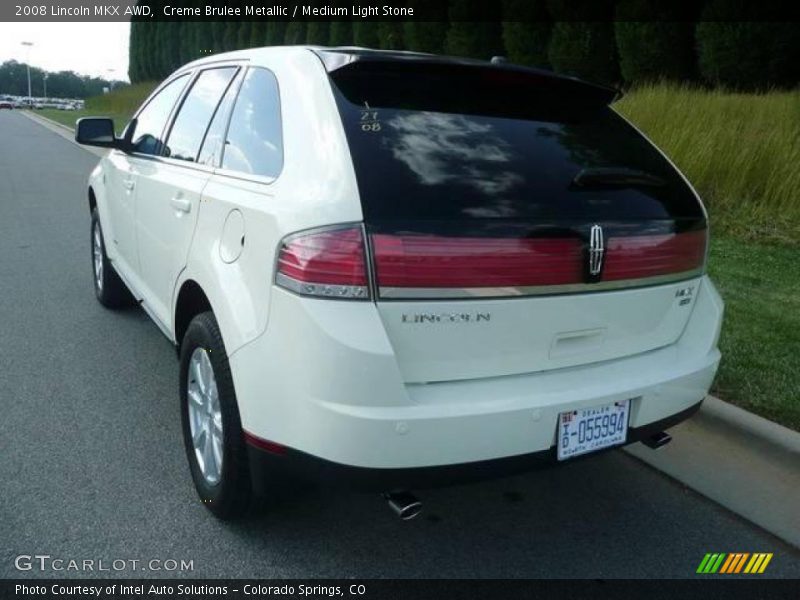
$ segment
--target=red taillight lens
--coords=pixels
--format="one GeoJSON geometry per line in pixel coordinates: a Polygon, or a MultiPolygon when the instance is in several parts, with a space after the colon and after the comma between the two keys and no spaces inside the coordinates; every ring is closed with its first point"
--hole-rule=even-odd
{"type": "Polygon", "coordinates": [[[332,298],[355,299],[365,299],[369,298],[367,269],[362,231],[360,225],[310,232],[292,236],[283,241],[280,248],[277,263],[276,283],[292,291],[306,295],[332,298]]]}
{"type": "Polygon", "coordinates": [[[610,281],[639,279],[687,272],[700,269],[704,266],[707,240],[707,229],[677,234],[631,236],[627,237],[613,237],[609,239],[602,281],[610,281]]]}
{"type": "Polygon", "coordinates": [[[611,236],[603,252],[605,264],[599,279],[590,281],[587,277],[588,258],[584,242],[576,237],[550,238],[504,238],[450,237],[433,235],[375,234],[371,236],[376,278],[380,296],[402,298],[471,296],[488,294],[502,296],[523,294],[602,290],[604,282],[647,279],[665,275],[681,275],[702,269],[704,263],[707,237],[705,230],[678,234],[611,236]]]}
{"type": "Polygon", "coordinates": [[[455,238],[430,235],[410,236],[377,234],[372,236],[378,286],[382,288],[442,288],[513,287],[559,285],[582,282],[582,242],[576,238],[540,238],[532,239],[459,237],[455,238]]]}
{"type": "MultiPolygon", "coordinates": [[[[707,241],[707,230],[675,234],[609,236],[604,252],[604,264],[599,280],[587,280],[587,254],[584,241],[576,237],[550,238],[496,238],[401,234],[375,234],[371,236],[376,280],[381,297],[443,297],[565,292],[600,290],[603,282],[632,282],[663,276],[699,273],[704,265],[707,241]]],[[[288,237],[281,244],[277,261],[276,284],[299,294],[328,298],[366,299],[370,296],[365,244],[361,226],[354,225],[306,232],[288,237]]]]}

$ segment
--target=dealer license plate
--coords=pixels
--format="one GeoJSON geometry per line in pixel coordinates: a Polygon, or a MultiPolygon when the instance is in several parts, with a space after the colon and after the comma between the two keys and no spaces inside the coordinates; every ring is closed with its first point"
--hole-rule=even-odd
{"type": "Polygon", "coordinates": [[[629,409],[630,401],[626,400],[597,407],[586,408],[559,414],[557,453],[558,460],[563,460],[576,456],[624,443],[627,435],[629,409]]]}

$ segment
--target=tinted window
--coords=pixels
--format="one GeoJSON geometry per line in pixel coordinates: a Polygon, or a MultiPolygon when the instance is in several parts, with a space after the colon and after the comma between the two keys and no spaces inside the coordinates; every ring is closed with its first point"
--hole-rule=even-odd
{"type": "Polygon", "coordinates": [[[183,75],[170,83],[154,96],[139,114],[137,118],[137,123],[133,136],[133,144],[135,152],[152,155],[160,155],[163,145],[162,137],[167,120],[188,79],[188,75],[183,75]]]}
{"type": "Polygon", "coordinates": [[[205,70],[198,76],[184,100],[172,127],[167,143],[165,155],[173,158],[190,161],[195,161],[207,128],[218,104],[236,70],[234,67],[205,70]]]}
{"type": "Polygon", "coordinates": [[[223,168],[245,173],[275,178],[281,171],[283,162],[282,133],[278,84],[274,75],[266,69],[254,68],[248,71],[242,84],[231,118],[222,163],[223,168]]]}
{"type": "Polygon", "coordinates": [[[490,78],[466,77],[454,78],[372,72],[363,76],[351,70],[346,77],[334,78],[335,93],[355,167],[365,217],[373,221],[434,220],[441,222],[486,220],[519,220],[555,223],[560,220],[640,220],[702,218],[702,210],[681,177],[646,140],[602,102],[581,100],[578,94],[560,96],[547,89],[513,88],[490,72],[490,78]],[[662,185],[620,185],[618,180],[579,186],[575,178],[583,171],[646,173],[662,185]]]}
{"type": "Polygon", "coordinates": [[[225,135],[231,108],[235,100],[238,83],[241,79],[241,73],[228,87],[222,100],[216,110],[203,142],[198,161],[198,163],[212,166],[219,166],[219,164],[224,146],[224,139],[225,135]]]}

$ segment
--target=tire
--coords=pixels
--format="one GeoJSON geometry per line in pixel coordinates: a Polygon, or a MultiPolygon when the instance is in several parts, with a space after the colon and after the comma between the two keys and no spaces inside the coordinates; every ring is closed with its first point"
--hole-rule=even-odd
{"type": "Polygon", "coordinates": [[[114,309],[130,306],[134,303],[134,299],[109,260],[106,251],[104,237],[97,209],[92,210],[91,221],[91,235],[90,240],[92,255],[93,278],[95,294],[98,300],[104,307],[114,309]]]}
{"type": "Polygon", "coordinates": [[[196,316],[190,323],[181,345],[180,358],[180,394],[182,425],[185,449],[195,487],[203,504],[220,520],[229,520],[243,516],[249,509],[253,496],[246,450],[235,391],[226,352],[218,325],[213,313],[206,312],[196,316]],[[214,382],[209,386],[208,369],[209,365],[214,382]]]}

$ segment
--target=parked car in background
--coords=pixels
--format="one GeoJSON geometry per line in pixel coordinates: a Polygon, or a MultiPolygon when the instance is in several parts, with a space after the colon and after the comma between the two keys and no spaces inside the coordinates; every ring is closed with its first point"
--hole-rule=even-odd
{"type": "Polygon", "coordinates": [[[14,108],[14,104],[10,101],[6,100],[0,100],[0,109],[9,109],[9,110],[14,108]]]}
{"type": "Polygon", "coordinates": [[[709,388],[721,357],[717,345],[724,305],[706,273],[708,226],[705,209],[691,185],[656,147],[611,108],[618,91],[532,68],[419,54],[351,49],[279,47],[241,51],[200,59],[177,70],[150,96],[118,139],[110,119],[80,119],[76,141],[112,149],[92,172],[88,186],[94,286],[97,299],[108,308],[139,303],[179,351],[184,444],[193,481],[203,504],[221,519],[241,515],[254,491],[277,492],[291,477],[311,478],[383,491],[401,517],[412,517],[420,508],[410,489],[515,472],[639,441],[656,448],[670,440],[664,430],[696,412],[709,388]]]}

